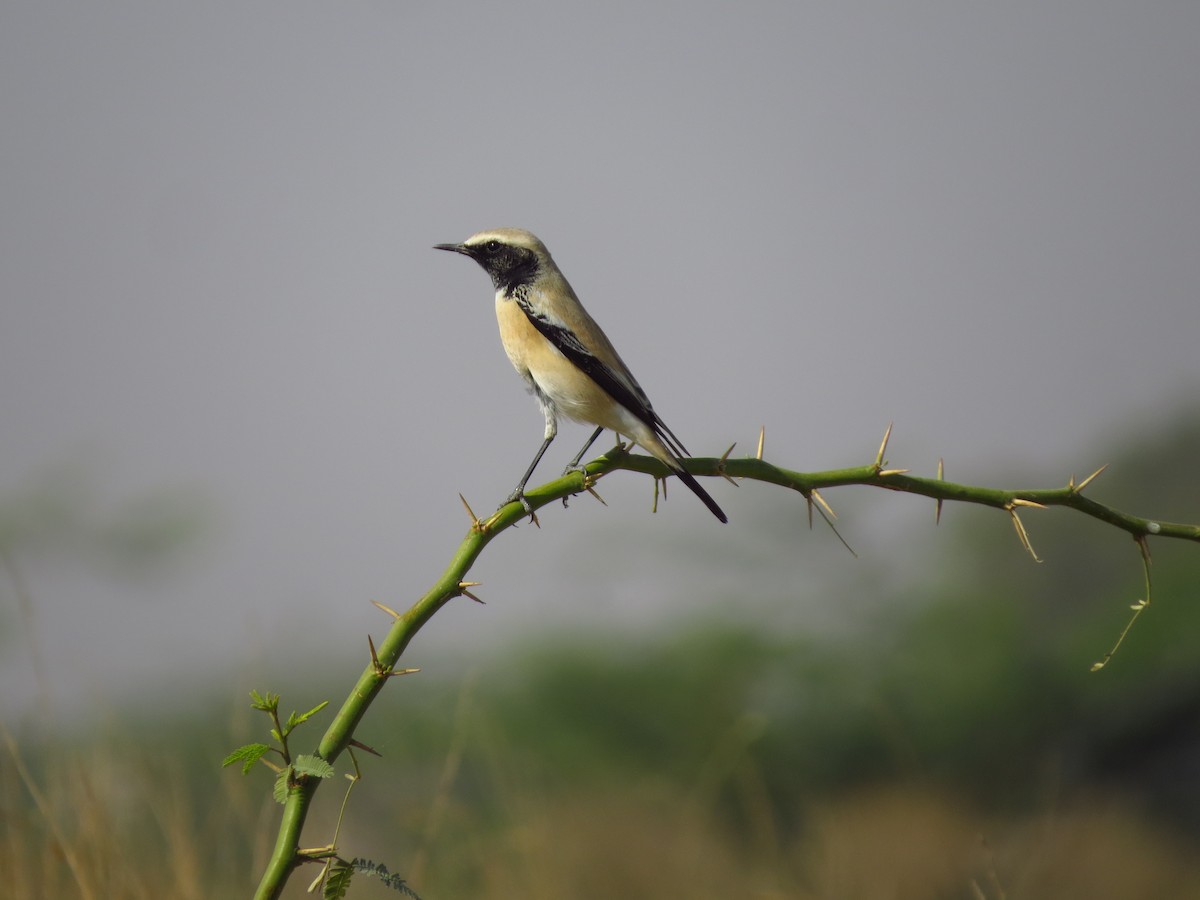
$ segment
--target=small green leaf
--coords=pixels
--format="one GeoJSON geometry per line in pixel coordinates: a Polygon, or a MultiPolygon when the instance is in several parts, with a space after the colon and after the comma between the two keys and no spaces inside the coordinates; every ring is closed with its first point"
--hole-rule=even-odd
{"type": "Polygon", "coordinates": [[[322,710],[330,703],[326,700],[307,712],[298,715],[293,712],[288,721],[289,730],[304,722],[322,710]]]}
{"type": "Polygon", "coordinates": [[[330,778],[335,772],[333,766],[323,759],[314,755],[297,755],[294,766],[297,774],[308,775],[323,778],[330,778]]]}
{"type": "Polygon", "coordinates": [[[354,871],[350,864],[343,861],[339,861],[330,868],[325,880],[322,892],[323,900],[341,900],[345,897],[353,877],[354,871]]]}
{"type": "Polygon", "coordinates": [[[403,878],[396,874],[390,873],[386,866],[364,859],[356,858],[349,864],[353,869],[364,874],[378,878],[383,885],[416,900],[420,900],[418,895],[407,883],[403,878]]]}
{"type": "Polygon", "coordinates": [[[250,693],[252,700],[252,708],[263,711],[270,712],[278,709],[279,695],[269,692],[263,695],[252,689],[250,693]]]}
{"type": "Polygon", "coordinates": [[[286,803],[288,794],[292,771],[292,767],[289,766],[280,771],[274,783],[273,796],[276,802],[282,805],[286,803]]]}
{"type": "Polygon", "coordinates": [[[268,745],[260,743],[253,743],[237,748],[222,761],[222,767],[227,767],[236,762],[243,762],[242,773],[247,775],[255,764],[271,749],[268,745]]]}

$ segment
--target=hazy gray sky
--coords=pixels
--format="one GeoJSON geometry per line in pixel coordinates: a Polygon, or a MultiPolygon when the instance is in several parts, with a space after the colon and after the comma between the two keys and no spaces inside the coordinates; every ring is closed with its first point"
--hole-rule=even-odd
{"type": "MultiPolygon", "coordinates": [[[[53,557],[22,559],[59,710],[113,702],[145,684],[196,688],[220,662],[237,688],[279,686],[255,655],[301,638],[352,677],[366,660],[364,633],[386,628],[371,598],[400,608],[437,577],[467,524],[456,493],[488,511],[509,491],[541,439],[542,418],[499,349],[488,279],[471,263],[429,249],[488,227],[513,224],[538,232],[674,430],[698,456],[751,448],[765,423],[769,459],[805,470],[867,462],[887,422],[897,422],[891,460],[929,473],[941,454],[954,478],[984,480],[1008,464],[1049,485],[1104,462],[1091,445],[1178,404],[1200,386],[1200,56],[1200,5],[1163,3],[670,3],[7,3],[0,10],[0,410],[0,498],[16,494],[65,463],[88,468],[102,509],[157,490],[201,497],[212,528],[200,551],[166,574],[129,580],[53,557]]],[[[732,523],[722,529],[685,490],[650,517],[650,483],[625,473],[603,483],[607,509],[584,497],[490,549],[478,571],[489,606],[455,605],[412,646],[413,663],[436,669],[442,648],[481,649],[531,623],[652,614],[673,601],[656,556],[669,544],[672,567],[687,559],[683,534],[698,540],[710,570],[781,520],[782,498],[764,489],[712,484],[732,523]],[[588,558],[599,542],[613,559],[588,558]]],[[[4,582],[0,713],[27,709],[35,694],[29,653],[4,582]]],[[[797,593],[852,563],[830,553],[792,573],[797,593]]],[[[567,426],[540,473],[554,476],[587,432],[567,426]]],[[[792,501],[797,546],[833,547],[827,534],[802,532],[803,505],[792,501]]],[[[915,501],[872,497],[871,517],[915,501]]]]}

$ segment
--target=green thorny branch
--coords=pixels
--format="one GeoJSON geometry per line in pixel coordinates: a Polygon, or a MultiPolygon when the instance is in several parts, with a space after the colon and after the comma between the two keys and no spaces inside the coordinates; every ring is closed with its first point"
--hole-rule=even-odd
{"type": "MultiPolygon", "coordinates": [[[[1111,650],[1092,669],[1103,668],[1150,599],[1150,537],[1173,538],[1200,542],[1200,525],[1167,523],[1131,515],[1091,500],[1082,491],[1103,471],[1103,467],[1078,483],[1072,477],[1064,487],[1051,489],[1005,490],[958,484],[944,480],[941,461],[935,479],[912,476],[905,469],[889,468],[885,455],[891,430],[889,426],[873,462],[862,466],[804,474],[765,462],[761,432],[755,457],[731,459],[732,446],[721,458],[694,458],[683,461],[688,471],[697,476],[721,476],[728,480],[749,479],[777,485],[799,492],[808,503],[810,522],[814,505],[827,521],[833,514],[818,490],[846,485],[866,485],[924,496],[935,500],[938,518],[945,500],[990,506],[1008,513],[1023,547],[1037,560],[1020,515],[1023,510],[1062,506],[1096,518],[1130,534],[1140,550],[1145,576],[1146,595],[1131,606],[1135,613],[1111,650]]],[[[376,604],[394,619],[389,632],[378,646],[370,642],[370,661],[317,747],[316,756],[332,764],[352,743],[356,728],[374,699],[391,677],[414,671],[395,667],[415,633],[451,599],[464,596],[481,603],[470,589],[478,585],[465,579],[473,563],[491,540],[521,521],[527,514],[519,502],[510,502],[486,519],[478,519],[464,500],[472,526],[440,579],[404,613],[376,604]]],[[[300,850],[299,837],[310,804],[321,779],[300,775],[290,782],[276,845],[255,896],[261,900],[278,897],[292,871],[303,862],[324,862],[328,857],[328,847],[317,853],[300,850]]],[[[580,469],[526,492],[532,522],[537,523],[536,510],[587,490],[598,498],[594,487],[599,477],[618,469],[647,473],[660,480],[670,474],[664,465],[651,457],[631,454],[621,444],[580,469]]]]}

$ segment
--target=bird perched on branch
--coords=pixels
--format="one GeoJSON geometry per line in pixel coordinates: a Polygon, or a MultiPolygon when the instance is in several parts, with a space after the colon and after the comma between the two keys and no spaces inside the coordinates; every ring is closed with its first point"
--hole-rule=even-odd
{"type": "Polygon", "coordinates": [[[691,474],[685,470],[680,459],[690,455],[652,407],[648,398],[599,326],[585,310],[543,243],[534,235],[521,229],[504,228],[477,233],[460,244],[439,244],[435,247],[473,258],[490,276],[495,288],[496,309],[502,343],[511,362],[530,387],[545,415],[544,439],[533,460],[507,502],[519,501],[531,512],[524,495],[525,486],[557,432],[558,415],[598,426],[569,468],[574,467],[605,428],[629,438],[659,460],[693,492],[723,524],[728,519],[722,510],[691,474]]]}

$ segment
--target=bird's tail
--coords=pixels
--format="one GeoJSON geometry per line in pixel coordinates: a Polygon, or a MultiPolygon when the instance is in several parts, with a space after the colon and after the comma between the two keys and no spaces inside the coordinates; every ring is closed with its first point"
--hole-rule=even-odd
{"type": "Polygon", "coordinates": [[[660,422],[659,426],[666,434],[646,428],[640,436],[633,437],[634,441],[669,468],[705,505],[721,523],[727,523],[728,519],[723,511],[711,496],[683,466],[681,457],[689,455],[676,438],[660,422]]]}
{"type": "Polygon", "coordinates": [[[715,501],[693,476],[677,463],[672,468],[679,479],[684,484],[701,500],[720,522],[724,523],[728,522],[727,516],[715,501]]]}

